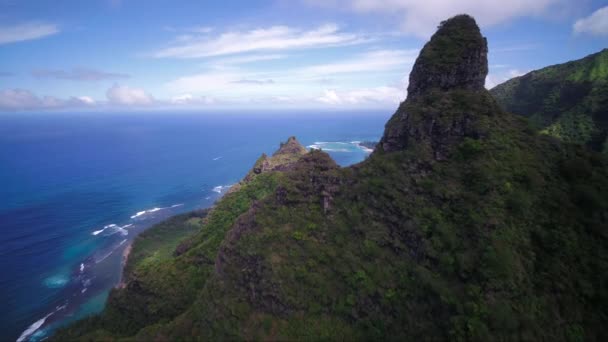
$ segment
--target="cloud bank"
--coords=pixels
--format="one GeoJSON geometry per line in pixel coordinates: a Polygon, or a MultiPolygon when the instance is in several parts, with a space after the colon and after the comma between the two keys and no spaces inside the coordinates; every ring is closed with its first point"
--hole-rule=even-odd
{"type": "Polygon", "coordinates": [[[482,26],[489,26],[503,23],[519,17],[536,16],[544,14],[551,9],[553,5],[558,5],[565,0],[511,0],[507,1],[497,0],[304,0],[304,2],[314,6],[347,9],[360,13],[379,13],[394,17],[399,21],[401,30],[405,33],[427,39],[435,30],[438,23],[447,18],[458,14],[465,13],[473,15],[482,26]]]}
{"type": "Polygon", "coordinates": [[[35,78],[57,79],[62,80],[85,81],[94,81],[107,80],[126,79],[130,77],[130,76],[126,74],[108,72],[84,68],[76,68],[69,71],[63,70],[43,69],[35,70],[31,73],[35,78]]]}
{"type": "Polygon", "coordinates": [[[147,93],[143,89],[137,88],[133,88],[126,86],[119,85],[115,85],[107,90],[106,95],[107,99],[110,104],[122,105],[131,106],[145,106],[153,104],[155,101],[153,97],[147,93]]]}
{"type": "Polygon", "coordinates": [[[86,96],[72,97],[68,99],[61,99],[49,96],[40,97],[27,90],[21,89],[7,89],[0,91],[0,110],[7,110],[11,111],[20,110],[38,110],[59,109],[81,107],[95,105],[95,101],[90,97],[86,96]]]}
{"type": "Polygon", "coordinates": [[[311,30],[302,30],[286,26],[274,26],[246,31],[231,31],[214,36],[204,35],[195,38],[191,37],[180,44],[160,50],[152,55],[158,58],[199,58],[243,53],[247,52],[276,51],[294,49],[315,48],[356,44],[364,42],[366,38],[356,34],[340,32],[338,26],[334,24],[326,24],[311,30]]]}
{"type": "Polygon", "coordinates": [[[59,28],[53,24],[34,22],[28,22],[14,25],[12,26],[0,26],[0,45],[5,44],[37,39],[53,35],[59,32],[59,28]]]}
{"type": "Polygon", "coordinates": [[[592,35],[601,36],[608,36],[608,6],[601,8],[594,12],[589,16],[576,21],[573,27],[574,32],[578,34],[584,33],[592,35]]]}

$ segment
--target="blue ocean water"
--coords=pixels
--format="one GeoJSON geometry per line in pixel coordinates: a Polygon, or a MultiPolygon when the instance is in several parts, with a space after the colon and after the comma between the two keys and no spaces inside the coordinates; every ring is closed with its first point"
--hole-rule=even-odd
{"type": "Polygon", "coordinates": [[[138,232],[169,216],[197,208],[210,206],[230,185],[240,181],[262,152],[270,154],[292,134],[305,145],[326,149],[340,165],[349,165],[363,160],[368,154],[356,141],[379,139],[390,112],[292,112],[146,113],[92,113],[0,114],[0,302],[5,304],[0,312],[0,337],[11,340],[40,340],[58,326],[101,310],[110,289],[119,282],[124,249],[138,232]]]}

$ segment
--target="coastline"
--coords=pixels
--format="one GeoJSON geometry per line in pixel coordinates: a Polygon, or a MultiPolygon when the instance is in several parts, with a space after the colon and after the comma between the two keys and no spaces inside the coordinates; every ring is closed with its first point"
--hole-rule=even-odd
{"type": "Polygon", "coordinates": [[[120,279],[119,283],[114,288],[121,289],[126,287],[126,283],[124,280],[124,270],[130,254],[132,250],[133,241],[130,241],[127,245],[122,254],[121,268],[120,275],[120,279]]]}

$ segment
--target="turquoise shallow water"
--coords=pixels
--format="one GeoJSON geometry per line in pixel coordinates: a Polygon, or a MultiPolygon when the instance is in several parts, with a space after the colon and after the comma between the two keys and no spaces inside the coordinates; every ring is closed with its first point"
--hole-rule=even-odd
{"type": "Polygon", "coordinates": [[[168,216],[197,208],[210,206],[233,184],[240,180],[263,152],[270,154],[292,134],[306,146],[325,149],[342,166],[362,161],[369,154],[356,141],[378,140],[391,112],[382,112],[366,112],[174,113],[104,113],[0,114],[0,267],[0,301],[5,304],[0,316],[0,336],[12,340],[41,340],[58,326],[102,310],[109,289],[119,282],[122,251],[137,233],[168,216]]]}

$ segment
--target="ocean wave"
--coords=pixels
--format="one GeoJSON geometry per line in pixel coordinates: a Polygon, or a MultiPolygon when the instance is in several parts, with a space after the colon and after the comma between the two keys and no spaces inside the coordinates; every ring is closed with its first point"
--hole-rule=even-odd
{"type": "Polygon", "coordinates": [[[322,150],[328,152],[353,152],[353,150],[352,149],[341,147],[345,145],[349,145],[348,143],[340,142],[315,142],[315,143],[308,146],[306,147],[309,149],[313,149],[322,150]],[[339,146],[334,146],[336,145],[341,145],[339,146]]]}
{"type": "Polygon", "coordinates": [[[328,152],[333,152],[350,153],[359,151],[363,151],[367,153],[373,152],[373,150],[361,145],[361,141],[352,141],[348,142],[316,142],[306,147],[309,149],[313,149],[322,150],[328,152]]]}
{"type": "Polygon", "coordinates": [[[232,184],[228,185],[222,185],[216,186],[211,190],[214,192],[219,193],[217,194],[221,194],[223,193],[229,189],[234,185],[232,184]]]}
{"type": "Polygon", "coordinates": [[[362,145],[360,141],[354,141],[350,143],[352,143],[354,144],[360,149],[367,153],[372,153],[374,150],[362,145]]]}
{"type": "Polygon", "coordinates": [[[128,224],[123,226],[118,226],[115,224],[111,224],[103,227],[103,229],[92,232],[92,235],[96,236],[102,233],[107,230],[110,230],[110,234],[107,235],[112,235],[118,232],[119,232],[124,236],[128,235],[128,231],[125,229],[132,226],[132,224],[128,224]]]}
{"type": "Polygon", "coordinates": [[[67,307],[67,303],[61,306],[57,306],[54,311],[48,314],[42,318],[32,324],[18,337],[17,342],[21,342],[24,341],[34,334],[37,330],[41,328],[49,317],[57,312],[66,308],[67,307]]]}
{"type": "Polygon", "coordinates": [[[216,161],[222,158],[222,156],[220,156],[215,158],[211,159],[214,161],[216,161]]]}
{"type": "Polygon", "coordinates": [[[153,213],[158,211],[172,208],[179,207],[185,205],[182,203],[178,204],[175,204],[168,207],[157,207],[150,209],[145,210],[137,212],[137,213],[130,217],[131,219],[135,219],[142,216],[146,214],[153,213]]]}
{"type": "Polygon", "coordinates": [[[161,210],[165,208],[156,207],[154,208],[142,211],[137,212],[137,213],[129,218],[134,219],[135,219],[149,213],[153,213],[161,210]]]}
{"type": "Polygon", "coordinates": [[[26,339],[40,328],[45,322],[47,318],[51,316],[54,312],[52,312],[47,315],[41,319],[37,321],[31,325],[18,337],[17,342],[21,342],[26,340],[26,339]]]}

